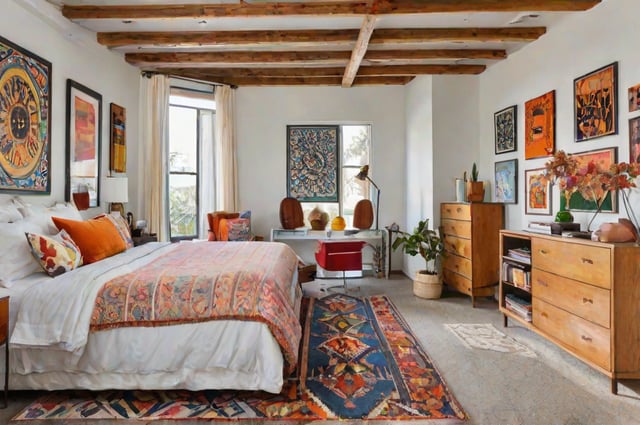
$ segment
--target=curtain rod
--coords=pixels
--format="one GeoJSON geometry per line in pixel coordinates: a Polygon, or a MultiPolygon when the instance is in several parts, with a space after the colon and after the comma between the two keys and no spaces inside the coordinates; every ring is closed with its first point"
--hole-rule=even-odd
{"type": "MultiPolygon", "coordinates": [[[[204,84],[208,84],[214,86],[227,86],[233,89],[237,89],[239,87],[236,85],[226,84],[222,83],[218,83],[202,80],[180,76],[177,76],[169,74],[161,74],[166,75],[172,78],[187,81],[195,82],[204,84]]],[[[141,74],[143,77],[150,78],[154,75],[160,75],[161,73],[154,71],[141,71],[141,74]]]]}

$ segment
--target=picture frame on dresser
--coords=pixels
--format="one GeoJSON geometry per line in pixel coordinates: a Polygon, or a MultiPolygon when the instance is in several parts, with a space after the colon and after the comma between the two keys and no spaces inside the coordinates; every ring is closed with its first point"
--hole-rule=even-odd
{"type": "Polygon", "coordinates": [[[574,117],[575,141],[580,142],[608,135],[618,134],[618,104],[617,97],[618,63],[614,62],[574,79],[574,117]]]}
{"type": "Polygon", "coordinates": [[[513,105],[499,111],[494,114],[495,153],[499,154],[516,151],[517,149],[517,105],[513,105]]]}
{"type": "Polygon", "coordinates": [[[518,172],[517,159],[509,159],[511,160],[500,161],[495,163],[495,171],[494,178],[495,184],[494,188],[495,198],[495,202],[517,204],[518,196],[518,172]]]}
{"type": "Polygon", "coordinates": [[[72,194],[85,191],[89,192],[89,207],[96,207],[100,205],[100,186],[102,123],[102,96],[95,91],[71,79],[67,79],[66,96],[66,167],[65,201],[70,202],[72,194]]]}
{"type": "Polygon", "coordinates": [[[543,175],[544,168],[537,168],[535,169],[529,169],[524,171],[526,197],[525,202],[525,214],[530,215],[552,215],[552,208],[551,185],[549,181],[544,182],[543,175]]]}

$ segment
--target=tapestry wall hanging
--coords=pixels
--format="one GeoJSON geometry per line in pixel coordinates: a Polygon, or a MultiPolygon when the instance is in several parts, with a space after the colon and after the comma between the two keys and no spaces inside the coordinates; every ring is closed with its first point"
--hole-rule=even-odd
{"type": "Polygon", "coordinates": [[[51,90],[51,78],[52,66],[50,62],[0,37],[0,192],[40,194],[49,194],[51,190],[50,185],[51,90]]]}
{"type": "Polygon", "coordinates": [[[126,173],[126,112],[125,108],[114,103],[110,103],[110,110],[110,170],[113,172],[122,173],[126,173]]]}
{"type": "Polygon", "coordinates": [[[513,105],[494,114],[495,153],[498,154],[509,152],[516,151],[517,123],[517,105],[513,105]]]}
{"type": "Polygon", "coordinates": [[[617,61],[606,66],[580,77],[574,80],[574,103],[575,141],[579,142],[606,135],[618,133],[617,104],[617,61]]]}
{"type": "Polygon", "coordinates": [[[102,115],[102,95],[75,81],[67,79],[67,119],[66,138],[67,142],[66,149],[66,183],[65,198],[69,202],[73,193],[82,192],[89,192],[89,207],[99,207],[99,189],[102,115]]]}
{"type": "Polygon", "coordinates": [[[525,159],[529,159],[549,156],[554,154],[555,150],[555,89],[545,94],[530,100],[525,103],[525,159]]]}
{"type": "Polygon", "coordinates": [[[288,125],[287,130],[287,196],[295,198],[303,202],[339,202],[339,182],[338,175],[339,169],[338,158],[339,126],[332,126],[288,125]]]}

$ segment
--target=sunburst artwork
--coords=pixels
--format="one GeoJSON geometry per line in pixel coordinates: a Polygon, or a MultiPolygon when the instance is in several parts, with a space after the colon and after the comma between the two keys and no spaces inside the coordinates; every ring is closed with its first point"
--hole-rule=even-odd
{"type": "Polygon", "coordinates": [[[46,194],[50,193],[50,123],[51,63],[27,51],[0,37],[0,191],[5,191],[46,194]]]}

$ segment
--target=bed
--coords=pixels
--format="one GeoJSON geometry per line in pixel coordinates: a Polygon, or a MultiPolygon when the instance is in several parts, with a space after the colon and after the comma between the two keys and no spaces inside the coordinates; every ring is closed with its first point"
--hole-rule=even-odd
{"type": "MultiPolygon", "coordinates": [[[[266,242],[185,242],[174,244],[156,242],[136,247],[52,278],[42,272],[34,272],[13,281],[9,287],[0,288],[0,295],[10,295],[10,388],[55,390],[77,388],[96,390],[105,389],[226,389],[261,390],[280,393],[285,377],[295,368],[301,334],[299,312],[301,295],[297,281],[297,256],[286,244],[266,242]]],[[[0,222],[0,237],[5,230],[0,222]]]]}

